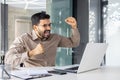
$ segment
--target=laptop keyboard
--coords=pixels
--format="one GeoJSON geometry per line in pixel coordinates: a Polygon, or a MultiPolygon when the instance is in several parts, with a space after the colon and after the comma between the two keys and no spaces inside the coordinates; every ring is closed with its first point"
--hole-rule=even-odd
{"type": "Polygon", "coordinates": [[[67,70],[78,70],[79,66],[75,66],[75,67],[64,69],[67,70]]]}

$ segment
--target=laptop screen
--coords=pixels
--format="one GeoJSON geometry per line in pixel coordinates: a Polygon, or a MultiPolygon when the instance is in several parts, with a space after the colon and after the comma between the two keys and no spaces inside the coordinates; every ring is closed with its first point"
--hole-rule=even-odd
{"type": "Polygon", "coordinates": [[[82,57],[79,68],[78,69],[77,73],[83,72],[95,69],[100,68],[100,66],[103,60],[104,56],[106,52],[107,46],[109,46],[105,43],[89,43],[87,44],[82,57]]]}
{"type": "Polygon", "coordinates": [[[88,71],[100,68],[100,66],[103,60],[104,56],[106,52],[107,46],[109,46],[105,43],[88,43],[86,46],[86,47],[83,54],[82,58],[80,62],[80,64],[72,65],[69,66],[56,68],[56,70],[64,70],[68,72],[77,73],[87,72],[88,71]],[[78,65],[78,70],[77,68],[78,65]]]}

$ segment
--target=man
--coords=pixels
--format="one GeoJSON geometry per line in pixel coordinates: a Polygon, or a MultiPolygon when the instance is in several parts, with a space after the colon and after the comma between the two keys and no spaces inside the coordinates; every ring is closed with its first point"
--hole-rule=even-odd
{"type": "Polygon", "coordinates": [[[5,64],[11,64],[12,67],[16,67],[23,63],[25,67],[43,66],[54,66],[55,64],[55,59],[57,47],[75,47],[79,45],[80,40],[80,36],[79,32],[77,28],[77,24],[76,20],[72,17],[69,17],[64,21],[71,26],[72,30],[72,34],[69,38],[61,36],[57,34],[50,34],[51,28],[50,16],[44,12],[34,14],[31,18],[32,22],[33,30],[31,33],[26,33],[22,35],[15,39],[13,43],[8,51],[5,56],[5,64]]]}

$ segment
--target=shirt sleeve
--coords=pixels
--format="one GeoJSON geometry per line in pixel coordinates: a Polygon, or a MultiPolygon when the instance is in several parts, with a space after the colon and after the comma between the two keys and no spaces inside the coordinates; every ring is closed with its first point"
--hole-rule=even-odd
{"type": "Polygon", "coordinates": [[[24,45],[23,41],[21,37],[19,37],[15,39],[13,43],[10,47],[10,48],[5,55],[5,64],[9,64],[13,67],[17,67],[20,66],[21,63],[28,59],[28,57],[25,46],[24,45]]]}
{"type": "Polygon", "coordinates": [[[69,38],[63,36],[59,36],[61,37],[58,47],[69,47],[69,48],[73,47],[77,47],[79,45],[80,41],[80,34],[78,30],[78,28],[74,29],[72,29],[72,33],[71,37],[67,37],[69,38]]]}

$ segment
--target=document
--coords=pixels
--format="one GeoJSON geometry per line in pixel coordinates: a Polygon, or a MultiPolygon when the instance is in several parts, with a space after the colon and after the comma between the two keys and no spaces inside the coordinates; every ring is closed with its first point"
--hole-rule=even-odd
{"type": "Polygon", "coordinates": [[[20,78],[25,80],[29,79],[40,78],[44,77],[51,76],[50,72],[49,74],[47,70],[43,70],[33,69],[22,69],[24,70],[20,69],[22,70],[17,70],[11,71],[11,75],[15,77],[20,78]]]}

